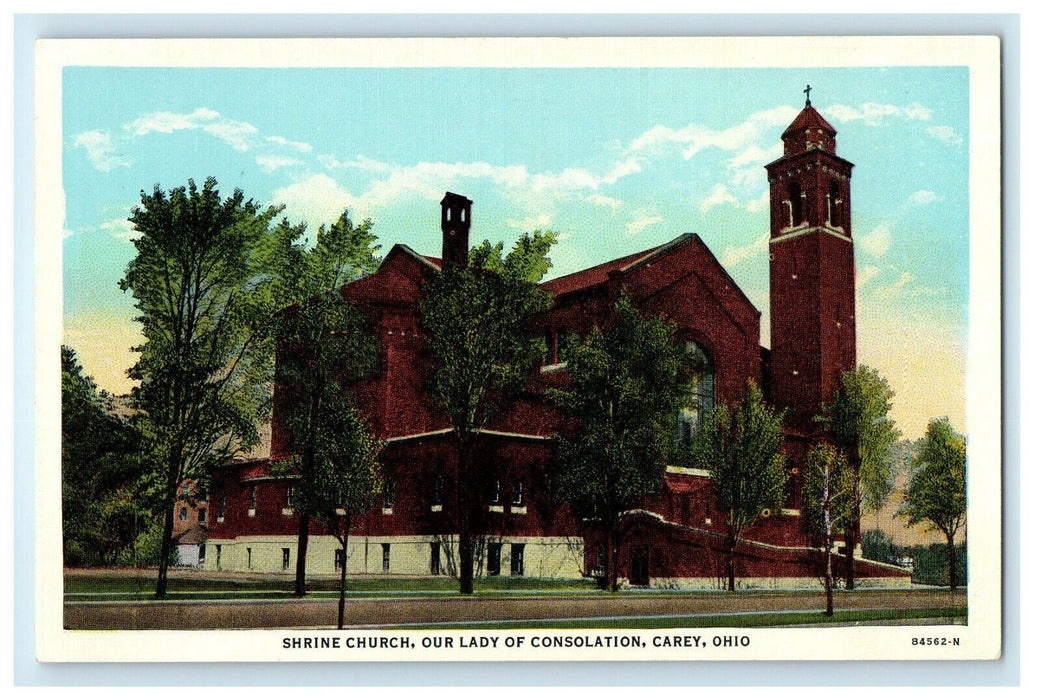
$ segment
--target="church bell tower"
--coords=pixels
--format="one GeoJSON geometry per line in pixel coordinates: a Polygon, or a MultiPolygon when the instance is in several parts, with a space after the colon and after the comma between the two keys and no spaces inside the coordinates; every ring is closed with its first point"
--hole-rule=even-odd
{"type": "Polygon", "coordinates": [[[770,377],[773,404],[787,410],[787,425],[809,433],[815,430],[813,420],[824,404],[832,402],[842,374],[856,367],[855,292],[855,264],[850,212],[850,181],[854,164],[836,155],[836,131],[812,106],[807,85],[805,107],[782,135],[783,157],[767,165],[770,197],[770,301],[771,347],[770,377]]]}

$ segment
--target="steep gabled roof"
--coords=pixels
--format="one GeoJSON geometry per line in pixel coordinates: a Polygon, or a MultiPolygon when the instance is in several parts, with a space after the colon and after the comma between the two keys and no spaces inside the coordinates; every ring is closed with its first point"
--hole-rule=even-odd
{"type": "Polygon", "coordinates": [[[596,286],[607,281],[611,272],[623,272],[689,240],[694,234],[685,234],[662,245],[647,250],[632,254],[577,272],[550,280],[542,284],[542,288],[557,296],[596,286]]]}

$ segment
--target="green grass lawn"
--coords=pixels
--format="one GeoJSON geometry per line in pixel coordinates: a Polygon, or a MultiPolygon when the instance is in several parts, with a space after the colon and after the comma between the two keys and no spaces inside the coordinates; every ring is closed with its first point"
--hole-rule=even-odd
{"type": "Polygon", "coordinates": [[[847,626],[862,623],[905,621],[912,624],[914,620],[933,619],[953,620],[958,624],[965,624],[967,617],[967,607],[900,610],[874,610],[836,611],[830,619],[821,611],[777,612],[657,617],[634,617],[618,618],[508,622],[440,623],[432,629],[635,629],[696,628],[725,627],[753,628],[832,625],[847,626]]]}
{"type": "MultiPolygon", "coordinates": [[[[292,578],[212,578],[203,575],[171,576],[168,580],[168,599],[222,599],[293,598],[294,582],[292,578]]],[[[64,593],[72,600],[137,600],[150,598],[155,590],[156,578],[155,574],[105,573],[67,574],[64,579],[64,593]]],[[[347,579],[347,592],[352,595],[383,594],[449,594],[458,591],[458,581],[449,577],[389,578],[382,577],[359,577],[347,579]]],[[[522,577],[489,577],[476,580],[475,585],[479,594],[491,594],[513,591],[541,591],[587,593],[599,591],[592,580],[541,579],[522,577]]],[[[309,596],[326,597],[338,595],[340,580],[330,577],[308,579],[309,596]]]]}

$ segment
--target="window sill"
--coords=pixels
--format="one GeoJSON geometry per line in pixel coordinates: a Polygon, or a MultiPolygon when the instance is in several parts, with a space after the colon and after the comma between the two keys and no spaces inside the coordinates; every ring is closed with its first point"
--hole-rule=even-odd
{"type": "Polygon", "coordinates": [[[567,362],[563,362],[549,365],[544,365],[540,368],[542,373],[551,373],[561,371],[567,368],[567,362]]]}
{"type": "Polygon", "coordinates": [[[504,513],[504,507],[500,505],[489,505],[488,508],[489,512],[504,513]]]}
{"type": "Polygon", "coordinates": [[[514,514],[523,515],[527,515],[527,510],[526,506],[513,506],[510,511],[514,514]]]}
{"type": "Polygon", "coordinates": [[[444,506],[437,504],[433,505],[431,505],[430,510],[432,512],[442,512],[444,506]]]}
{"type": "Polygon", "coordinates": [[[782,508],[780,512],[781,515],[788,516],[797,517],[801,515],[801,511],[798,509],[790,509],[782,508]]]}
{"type": "Polygon", "coordinates": [[[216,521],[218,525],[224,522],[224,517],[218,517],[216,521]]]}
{"type": "Polygon", "coordinates": [[[393,508],[386,508],[386,507],[382,509],[382,514],[385,515],[392,515],[393,513],[393,508]]]}
{"type": "Polygon", "coordinates": [[[256,509],[249,509],[247,512],[248,517],[255,517],[256,513],[256,509]]]}
{"type": "Polygon", "coordinates": [[[294,514],[294,510],[291,508],[283,508],[282,511],[282,515],[285,516],[291,516],[294,514]]]}

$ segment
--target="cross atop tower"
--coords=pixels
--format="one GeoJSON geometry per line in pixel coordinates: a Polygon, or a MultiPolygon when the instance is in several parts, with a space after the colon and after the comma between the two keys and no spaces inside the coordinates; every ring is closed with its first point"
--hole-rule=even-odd
{"type": "Polygon", "coordinates": [[[806,95],[806,99],[805,106],[810,107],[811,106],[810,95],[811,87],[808,83],[806,87],[803,91],[806,95]]]}

